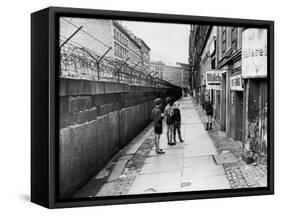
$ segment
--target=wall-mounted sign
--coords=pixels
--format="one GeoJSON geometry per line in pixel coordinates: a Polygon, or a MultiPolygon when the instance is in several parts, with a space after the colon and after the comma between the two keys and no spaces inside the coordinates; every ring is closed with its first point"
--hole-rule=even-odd
{"type": "Polygon", "coordinates": [[[233,76],[230,77],[230,86],[231,90],[238,91],[243,91],[243,86],[242,77],[240,73],[239,75],[233,76]]]}
{"type": "Polygon", "coordinates": [[[266,29],[262,29],[248,28],[250,29],[245,29],[242,33],[242,77],[245,78],[253,78],[266,77],[267,75],[267,31],[266,29]]]}
{"type": "Polygon", "coordinates": [[[206,89],[208,90],[210,89],[221,90],[222,71],[220,70],[209,70],[211,71],[206,71],[206,89]]]}

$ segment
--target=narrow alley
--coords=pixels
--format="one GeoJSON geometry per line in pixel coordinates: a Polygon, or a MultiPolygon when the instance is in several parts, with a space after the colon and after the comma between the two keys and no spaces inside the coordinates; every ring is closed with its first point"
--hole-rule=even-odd
{"type": "Polygon", "coordinates": [[[216,189],[229,189],[230,185],[224,169],[222,165],[218,165],[214,157],[217,153],[214,145],[196,111],[194,107],[194,102],[189,98],[180,99],[180,106],[182,114],[182,127],[181,127],[184,143],[177,142],[174,146],[167,145],[166,126],[160,139],[160,146],[166,153],[162,155],[157,155],[154,150],[153,141],[153,129],[151,125],[147,128],[126,147],[120,151],[116,158],[110,161],[100,173],[96,176],[84,187],[80,191],[76,193],[75,197],[107,196],[116,195],[152,193],[159,193],[181,191],[213,190],[216,189]],[[97,184],[103,178],[103,183],[97,184]],[[99,189],[96,189],[97,185],[99,185],[99,189]],[[134,170],[132,167],[139,168],[134,170]],[[141,155],[145,157],[137,156],[141,155]]]}

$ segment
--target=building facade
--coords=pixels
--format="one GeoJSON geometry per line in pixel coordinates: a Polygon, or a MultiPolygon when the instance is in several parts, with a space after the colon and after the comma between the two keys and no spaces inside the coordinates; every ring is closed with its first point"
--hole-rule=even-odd
{"type": "Polygon", "coordinates": [[[201,104],[202,104],[203,100],[203,95],[204,89],[202,89],[202,80],[201,65],[200,65],[202,53],[208,38],[209,33],[210,35],[211,26],[207,25],[192,25],[190,26],[189,47],[189,64],[192,65],[192,69],[191,74],[192,78],[191,82],[192,94],[197,101],[201,104]]]}
{"type": "Polygon", "coordinates": [[[189,64],[178,62],[177,61],[177,66],[178,64],[181,68],[182,72],[182,92],[183,90],[182,94],[185,96],[187,96],[188,93],[190,93],[191,87],[191,76],[192,66],[189,64]]]}
{"type": "Polygon", "coordinates": [[[162,79],[163,79],[163,75],[165,64],[161,61],[151,61],[150,64],[150,74],[155,77],[162,79]]]}
{"type": "Polygon", "coordinates": [[[70,40],[78,46],[86,48],[92,52],[99,56],[103,56],[105,54],[107,58],[117,61],[122,62],[126,62],[130,66],[138,70],[143,70],[148,67],[149,69],[150,57],[150,49],[148,45],[141,39],[136,36],[130,31],[126,27],[122,26],[120,22],[116,20],[101,19],[67,18],[61,18],[60,23],[60,33],[61,41],[64,41],[80,27],[82,26],[82,29],[70,40]]]}
{"type": "Polygon", "coordinates": [[[137,40],[141,48],[141,59],[142,63],[141,61],[142,67],[144,72],[149,73],[150,71],[150,49],[151,51],[150,47],[142,40],[143,39],[137,38],[137,40]]]}
{"type": "Polygon", "coordinates": [[[191,80],[192,96],[201,104],[206,96],[210,97],[214,107],[214,117],[221,130],[226,132],[228,136],[240,142],[243,149],[243,158],[247,161],[250,156],[260,163],[266,163],[267,151],[267,73],[266,51],[267,42],[265,29],[249,29],[237,27],[191,25],[189,42],[190,44],[189,58],[192,65],[191,80]],[[216,88],[212,87],[208,87],[208,76],[210,71],[215,71],[219,78],[219,84],[216,88]]]}

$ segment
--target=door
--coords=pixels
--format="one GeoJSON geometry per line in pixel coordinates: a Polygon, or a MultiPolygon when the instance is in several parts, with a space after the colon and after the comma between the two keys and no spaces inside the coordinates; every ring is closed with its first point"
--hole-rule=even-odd
{"type": "Polygon", "coordinates": [[[222,83],[221,100],[221,117],[220,121],[221,125],[221,130],[224,131],[226,130],[226,74],[222,74],[222,83]]]}
{"type": "Polygon", "coordinates": [[[243,91],[236,91],[236,103],[235,122],[235,139],[241,141],[242,141],[243,135],[243,124],[242,126],[243,120],[243,91]]]}

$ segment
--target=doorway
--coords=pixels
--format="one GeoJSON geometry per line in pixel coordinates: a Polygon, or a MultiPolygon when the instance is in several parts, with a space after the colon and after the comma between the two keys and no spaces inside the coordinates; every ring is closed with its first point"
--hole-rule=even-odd
{"type": "Polygon", "coordinates": [[[243,91],[236,91],[236,106],[235,119],[236,117],[235,126],[235,140],[237,140],[242,141],[243,137],[243,91]]]}

